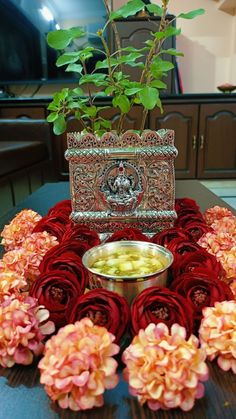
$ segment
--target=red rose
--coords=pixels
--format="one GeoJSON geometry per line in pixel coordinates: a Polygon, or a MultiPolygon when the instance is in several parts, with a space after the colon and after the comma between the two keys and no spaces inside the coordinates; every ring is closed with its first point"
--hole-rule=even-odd
{"type": "Polygon", "coordinates": [[[85,289],[88,283],[88,273],[87,269],[83,265],[80,256],[73,252],[66,252],[56,257],[52,256],[46,254],[41,263],[40,264],[39,269],[41,273],[45,273],[49,271],[56,270],[60,270],[70,272],[77,277],[77,279],[80,283],[82,289],[85,289]]]}
{"type": "Polygon", "coordinates": [[[174,259],[177,260],[178,258],[182,258],[182,256],[188,253],[193,253],[197,251],[202,249],[200,245],[193,241],[185,240],[182,238],[174,238],[176,239],[172,239],[167,245],[167,248],[171,251],[174,256],[174,259]]]}
{"type": "Polygon", "coordinates": [[[59,328],[67,324],[65,312],[70,305],[72,299],[77,298],[84,292],[84,288],[82,288],[82,284],[78,280],[76,275],[70,272],[58,270],[53,270],[39,275],[35,282],[33,283],[29,293],[31,297],[37,298],[40,305],[44,305],[46,309],[48,309],[50,313],[50,318],[55,324],[56,328],[59,328]]]}
{"type": "Polygon", "coordinates": [[[192,305],[189,305],[185,299],[176,292],[171,291],[167,288],[157,287],[153,286],[144,290],[136,297],[131,306],[131,313],[132,331],[134,335],[138,334],[140,329],[145,329],[149,323],[153,323],[157,324],[161,322],[165,323],[170,328],[172,324],[177,323],[186,328],[188,336],[192,333],[193,325],[193,314],[192,305]]]}
{"type": "Polygon", "coordinates": [[[179,293],[185,298],[192,307],[194,311],[195,320],[201,320],[202,314],[202,309],[207,306],[209,307],[214,305],[215,302],[220,302],[225,300],[229,300],[233,299],[233,294],[228,285],[224,282],[217,278],[217,275],[213,272],[206,269],[196,271],[184,273],[175,279],[171,285],[170,289],[179,293]]]}
{"type": "Polygon", "coordinates": [[[81,259],[83,255],[90,248],[87,243],[83,242],[73,241],[64,241],[64,242],[57,245],[50,249],[45,255],[43,259],[42,263],[47,263],[46,261],[56,259],[61,256],[66,257],[68,254],[71,258],[71,254],[78,255],[81,259]]]}
{"type": "Polygon", "coordinates": [[[38,232],[46,231],[57,238],[59,242],[61,241],[62,237],[63,236],[66,229],[66,225],[68,221],[68,217],[62,214],[55,215],[49,215],[45,216],[38,222],[33,231],[33,233],[38,232]]]}
{"type": "Polygon", "coordinates": [[[209,226],[207,224],[198,222],[191,221],[187,223],[186,224],[184,228],[185,230],[186,231],[191,234],[192,238],[197,242],[201,237],[204,234],[208,232],[213,232],[213,229],[209,226]]]}
{"type": "Polygon", "coordinates": [[[116,342],[118,342],[126,330],[130,317],[130,313],[129,306],[125,298],[114,292],[101,288],[94,289],[85,294],[80,296],[77,300],[72,302],[71,306],[67,311],[67,319],[68,323],[72,323],[85,317],[89,317],[93,322],[94,324],[106,327],[108,331],[116,336],[116,342]]]}
{"type": "Polygon", "coordinates": [[[179,198],[175,200],[175,209],[177,213],[183,208],[193,208],[199,210],[199,206],[197,205],[196,201],[190,198],[179,198]]]}
{"type": "Polygon", "coordinates": [[[100,240],[98,235],[96,231],[94,231],[90,230],[87,226],[83,225],[69,225],[71,226],[67,226],[67,228],[62,239],[62,242],[67,240],[70,241],[75,240],[87,243],[90,247],[92,247],[100,244],[100,240]]]}
{"type": "Polygon", "coordinates": [[[201,223],[206,224],[201,213],[197,212],[199,213],[193,213],[195,214],[189,213],[191,214],[185,214],[184,216],[180,217],[178,216],[177,220],[175,222],[175,227],[183,227],[181,228],[185,229],[185,226],[190,222],[201,223]]]}
{"type": "Polygon", "coordinates": [[[112,234],[112,236],[105,241],[107,242],[111,242],[125,240],[143,241],[148,242],[150,241],[149,238],[138,229],[132,228],[127,228],[120,230],[112,234]]]}
{"type": "Polygon", "coordinates": [[[173,262],[172,267],[172,274],[175,279],[177,277],[183,273],[196,271],[203,268],[211,271],[215,273],[219,278],[224,276],[224,271],[219,261],[217,261],[216,256],[212,255],[203,249],[200,249],[193,253],[189,253],[185,254],[182,258],[179,258],[173,262]]]}
{"type": "Polygon", "coordinates": [[[151,241],[156,244],[167,247],[169,242],[176,238],[179,238],[183,240],[191,240],[191,235],[181,228],[169,228],[171,229],[164,230],[155,234],[152,238],[151,241]]]}
{"type": "Polygon", "coordinates": [[[59,202],[48,210],[48,215],[60,214],[64,214],[63,215],[67,216],[69,222],[69,217],[72,211],[71,202],[71,200],[64,200],[59,202]]]}

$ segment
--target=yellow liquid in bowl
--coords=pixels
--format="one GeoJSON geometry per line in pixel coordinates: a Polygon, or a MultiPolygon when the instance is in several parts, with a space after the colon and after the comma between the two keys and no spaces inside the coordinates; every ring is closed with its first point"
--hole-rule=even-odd
{"type": "Polygon", "coordinates": [[[133,249],[126,250],[124,254],[124,250],[117,250],[108,254],[102,256],[96,259],[90,266],[93,271],[99,274],[124,277],[135,277],[145,275],[145,276],[164,269],[164,265],[162,261],[159,260],[157,256],[153,256],[150,252],[144,251],[141,252],[133,249]]]}

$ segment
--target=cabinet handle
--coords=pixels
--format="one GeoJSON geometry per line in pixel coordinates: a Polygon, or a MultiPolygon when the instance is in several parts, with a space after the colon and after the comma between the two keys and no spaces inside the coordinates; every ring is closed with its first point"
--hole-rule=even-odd
{"type": "Polygon", "coordinates": [[[193,135],[192,142],[192,146],[193,150],[196,150],[197,143],[197,139],[196,135],[193,135]]]}
{"type": "Polygon", "coordinates": [[[205,141],[204,135],[201,135],[200,138],[200,148],[201,150],[204,149],[204,145],[205,141]]]}

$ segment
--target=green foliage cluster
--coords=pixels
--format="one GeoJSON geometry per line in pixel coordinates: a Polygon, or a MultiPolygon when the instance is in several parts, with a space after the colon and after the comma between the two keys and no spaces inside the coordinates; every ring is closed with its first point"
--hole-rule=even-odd
{"type": "Polygon", "coordinates": [[[108,15],[106,24],[95,34],[102,42],[104,50],[99,50],[90,45],[72,52],[66,50],[74,41],[85,36],[85,32],[79,27],[54,31],[49,33],[47,40],[49,45],[61,53],[56,63],[57,67],[66,66],[65,71],[78,73],[78,87],[73,89],[65,88],[55,94],[48,108],[50,112],[47,120],[53,123],[54,133],[58,135],[63,133],[66,129],[68,115],[74,115],[81,123],[85,132],[96,132],[98,136],[112,129],[111,122],[102,116],[103,107],[96,106],[95,97],[100,96],[112,96],[112,107],[118,108],[120,116],[117,128],[118,133],[122,132],[124,119],[134,105],[141,105],[143,109],[143,117],[139,127],[141,131],[144,127],[148,111],[157,106],[162,110],[162,105],[160,97],[160,90],[167,87],[163,80],[174,67],[172,62],[163,59],[163,54],[177,56],[184,55],[175,49],[163,49],[165,39],[181,34],[181,30],[173,25],[173,21],[177,18],[192,19],[204,13],[204,9],[199,9],[178,15],[173,20],[167,19],[167,9],[169,0],[161,0],[161,5],[153,4],[145,5],[142,0],[130,0],[116,11],[109,10],[108,0],[104,0],[108,15]],[[160,24],[157,32],[150,33],[150,37],[142,48],[129,47],[121,48],[119,37],[115,24],[116,19],[125,18],[135,15],[146,8],[149,13],[160,17],[160,24]],[[111,52],[104,35],[105,31],[110,24],[115,36],[116,50],[111,52]],[[87,70],[87,61],[99,52],[105,58],[101,61],[97,61],[95,69],[89,74],[87,70]],[[141,75],[139,81],[132,81],[126,71],[129,66],[141,68],[141,75]]]}

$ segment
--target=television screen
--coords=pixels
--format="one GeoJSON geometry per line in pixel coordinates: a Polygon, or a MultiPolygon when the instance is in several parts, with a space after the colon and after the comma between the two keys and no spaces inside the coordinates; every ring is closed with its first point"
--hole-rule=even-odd
{"type": "MultiPolygon", "coordinates": [[[[103,47],[99,39],[94,35],[98,29],[104,26],[106,19],[106,9],[102,0],[4,0],[0,0],[0,84],[3,85],[19,83],[32,83],[62,81],[69,78],[73,81],[77,76],[73,73],[66,73],[63,68],[57,68],[55,64],[57,57],[57,52],[47,45],[46,38],[48,32],[54,30],[80,26],[86,31],[87,35],[79,40],[81,46],[85,44],[96,46],[103,51],[103,47]]],[[[102,57],[98,56],[93,61],[91,58],[89,65],[94,67],[96,61],[102,57]]]]}

